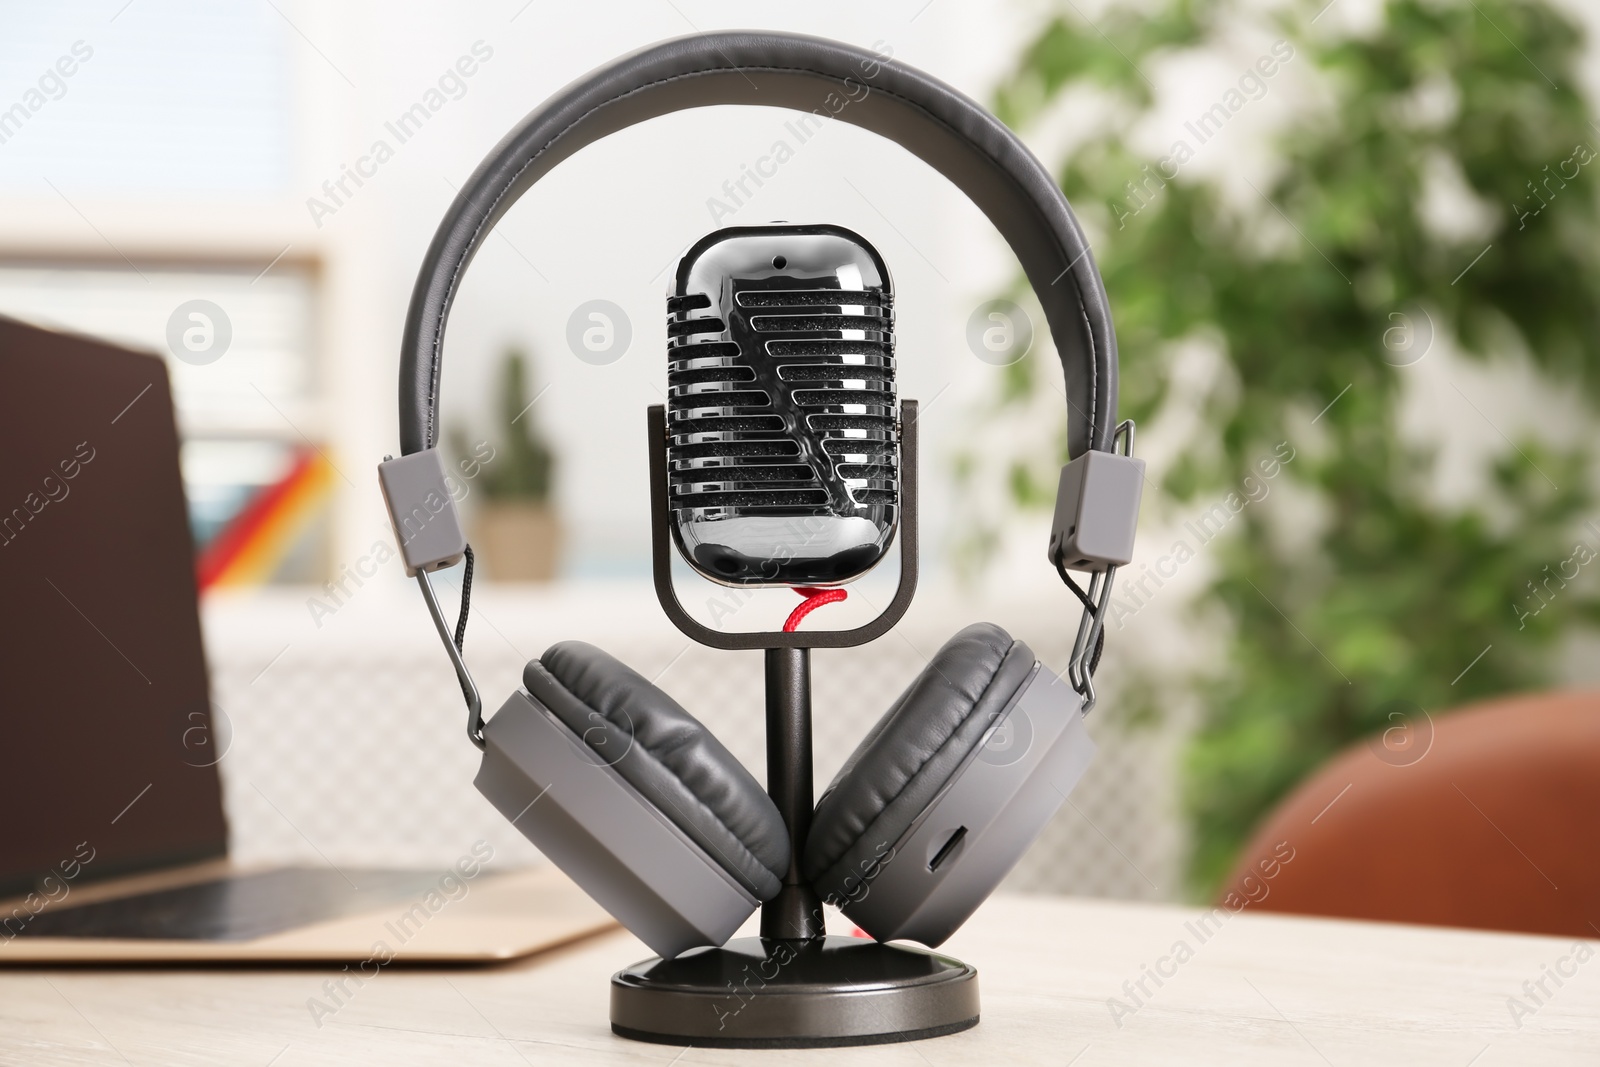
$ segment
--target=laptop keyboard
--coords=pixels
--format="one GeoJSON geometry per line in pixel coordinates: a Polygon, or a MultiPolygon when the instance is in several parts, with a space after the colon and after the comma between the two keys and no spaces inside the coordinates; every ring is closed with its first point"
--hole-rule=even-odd
{"type": "Polygon", "coordinates": [[[386,905],[415,900],[440,889],[441,871],[367,869],[279,868],[79,905],[45,909],[18,931],[16,936],[128,939],[247,941],[315,923],[376,910],[386,905]]]}

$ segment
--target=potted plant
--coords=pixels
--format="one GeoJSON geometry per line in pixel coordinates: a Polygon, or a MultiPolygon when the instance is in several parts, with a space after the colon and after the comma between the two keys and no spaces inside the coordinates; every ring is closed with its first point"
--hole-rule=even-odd
{"type": "MultiPolygon", "coordinates": [[[[495,406],[499,423],[494,456],[483,464],[475,488],[480,495],[471,523],[471,540],[489,578],[500,581],[548,581],[555,577],[563,533],[550,497],[554,464],[553,454],[538,427],[537,408],[529,397],[527,363],[523,352],[511,348],[502,360],[495,406]]],[[[468,455],[464,439],[458,436],[455,440],[457,454],[468,455]]]]}

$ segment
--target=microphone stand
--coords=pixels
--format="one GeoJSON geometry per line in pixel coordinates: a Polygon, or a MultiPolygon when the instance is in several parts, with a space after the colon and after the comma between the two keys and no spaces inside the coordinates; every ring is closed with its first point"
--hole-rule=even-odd
{"type": "Polygon", "coordinates": [[[979,1008],[975,968],[934,952],[851,937],[825,936],[823,902],[800,875],[800,860],[814,811],[811,711],[810,649],[860,646],[883,635],[901,619],[914,596],[918,575],[917,402],[902,400],[900,427],[900,581],[890,604],[871,622],[848,631],[722,632],[694,620],[681,605],[672,581],[666,414],[662,404],[648,410],[654,582],[666,616],[691,640],[717,649],[765,651],[767,788],[789,831],[791,853],[780,893],[762,906],[759,938],[736,938],[723,947],[695,949],[671,960],[651,958],[612,976],[611,1013],[613,1032],[633,1039],[699,1047],[796,1048],[872,1044],[915,1040],[958,1032],[977,1024],[979,1008]]]}
{"type": "Polygon", "coordinates": [[[809,830],[814,807],[809,648],[770,648],[765,651],[767,766],[767,790],[782,816],[790,837],[790,859],[780,893],[762,906],[760,931],[762,938],[807,941],[824,936],[822,900],[800,875],[800,858],[809,830]]]}

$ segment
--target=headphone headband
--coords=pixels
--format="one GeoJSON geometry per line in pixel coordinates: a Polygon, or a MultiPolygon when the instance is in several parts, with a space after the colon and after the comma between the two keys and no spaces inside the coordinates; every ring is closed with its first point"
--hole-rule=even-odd
{"type": "Polygon", "coordinates": [[[978,104],[937,79],[874,52],[816,37],[772,32],[740,31],[689,36],[660,42],[600,67],[560,91],[513,129],[478,167],[453,201],[430,244],[413,292],[403,335],[399,396],[401,446],[405,455],[431,448],[437,441],[441,349],[447,316],[462,273],[499,219],[539,178],[589,143],[650,118],[697,107],[728,104],[822,110],[900,144],[951,180],[980,208],[1010,244],[1040,301],[1063,365],[1069,406],[1069,453],[1074,459],[1089,450],[1112,451],[1117,397],[1116,342],[1104,286],[1073,212],[1051,175],[1005,125],[978,104]]]}

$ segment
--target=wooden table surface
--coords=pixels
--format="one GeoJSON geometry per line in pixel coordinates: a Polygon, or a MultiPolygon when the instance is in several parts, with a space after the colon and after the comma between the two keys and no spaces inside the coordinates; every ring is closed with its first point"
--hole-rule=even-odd
{"type": "Polygon", "coordinates": [[[650,954],[631,936],[617,931],[517,964],[485,969],[389,966],[332,1011],[313,1018],[312,997],[331,1005],[323,986],[337,968],[0,970],[0,1064],[218,1064],[283,1067],[318,1064],[799,1064],[937,1067],[970,1063],[1075,1065],[1138,1064],[1320,1065],[1391,1064],[1450,1067],[1600,1063],[1600,952],[1563,939],[1239,913],[1204,923],[1198,909],[1015,895],[991,900],[943,949],[979,967],[983,1010],[980,1025],[964,1034],[913,1044],[813,1051],[754,1052],[687,1049],[628,1042],[608,1032],[607,1001],[610,972],[650,954]]]}

